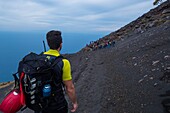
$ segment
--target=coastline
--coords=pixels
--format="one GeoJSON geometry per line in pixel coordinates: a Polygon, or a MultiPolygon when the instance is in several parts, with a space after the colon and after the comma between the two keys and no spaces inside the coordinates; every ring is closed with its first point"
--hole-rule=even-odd
{"type": "Polygon", "coordinates": [[[4,82],[0,83],[0,89],[4,88],[12,84],[14,84],[14,81],[7,81],[9,82],[4,82]]]}

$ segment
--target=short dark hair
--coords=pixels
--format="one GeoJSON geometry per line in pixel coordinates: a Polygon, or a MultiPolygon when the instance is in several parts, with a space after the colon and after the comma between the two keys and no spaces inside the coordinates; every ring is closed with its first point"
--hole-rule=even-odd
{"type": "Polygon", "coordinates": [[[47,42],[51,50],[52,49],[58,49],[59,48],[61,43],[62,43],[61,31],[58,31],[53,30],[49,31],[46,35],[47,42]]]}

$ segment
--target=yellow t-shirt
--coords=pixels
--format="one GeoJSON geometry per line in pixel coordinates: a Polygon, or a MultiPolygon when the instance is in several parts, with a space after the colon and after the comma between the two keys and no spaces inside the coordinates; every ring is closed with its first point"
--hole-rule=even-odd
{"type": "MultiPolygon", "coordinates": [[[[72,79],[71,72],[71,67],[70,62],[66,59],[62,59],[63,63],[63,67],[62,71],[63,69],[63,73],[62,77],[63,81],[71,80],[72,79]]],[[[49,55],[56,56],[57,57],[61,54],[56,50],[51,49],[46,52],[44,52],[44,54],[49,55]]]]}

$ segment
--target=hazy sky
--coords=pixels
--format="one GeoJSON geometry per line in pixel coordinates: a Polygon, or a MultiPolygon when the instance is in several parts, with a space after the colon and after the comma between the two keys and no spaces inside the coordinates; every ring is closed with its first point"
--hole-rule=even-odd
{"type": "Polygon", "coordinates": [[[0,0],[0,31],[24,31],[28,30],[29,31],[36,30],[40,31],[52,29],[59,29],[66,32],[80,32],[78,33],[85,32],[110,32],[115,30],[125,25],[148,11],[154,7],[152,3],[155,0],[0,0]]]}

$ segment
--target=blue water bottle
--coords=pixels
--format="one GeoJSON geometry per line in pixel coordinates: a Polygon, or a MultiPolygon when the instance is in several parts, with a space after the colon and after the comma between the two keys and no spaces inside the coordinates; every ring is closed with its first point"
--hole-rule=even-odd
{"type": "Polygon", "coordinates": [[[50,84],[46,84],[45,86],[44,84],[43,91],[43,97],[49,97],[51,94],[51,85],[50,84]]]}

